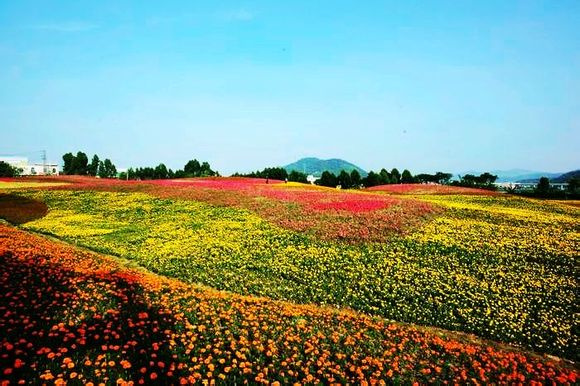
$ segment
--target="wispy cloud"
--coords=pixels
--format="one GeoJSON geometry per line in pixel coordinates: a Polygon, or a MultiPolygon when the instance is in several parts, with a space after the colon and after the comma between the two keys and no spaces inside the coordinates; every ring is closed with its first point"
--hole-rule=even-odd
{"type": "Polygon", "coordinates": [[[69,33],[89,31],[98,28],[98,25],[93,23],[80,21],[70,21],[66,22],[59,22],[39,24],[31,25],[26,28],[28,29],[42,31],[48,31],[69,33]]]}
{"type": "Polygon", "coordinates": [[[249,21],[254,19],[255,18],[255,14],[245,9],[239,9],[225,14],[225,20],[233,22],[238,21],[249,21]]]}

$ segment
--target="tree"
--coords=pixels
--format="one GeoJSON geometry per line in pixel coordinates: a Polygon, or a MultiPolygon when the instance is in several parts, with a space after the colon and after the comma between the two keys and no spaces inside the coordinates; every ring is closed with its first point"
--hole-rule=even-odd
{"type": "Polygon", "coordinates": [[[395,168],[393,168],[390,173],[391,177],[391,179],[393,182],[394,183],[400,183],[401,175],[399,171],[395,168]]]}
{"type": "Polygon", "coordinates": [[[360,187],[361,183],[361,176],[359,172],[355,169],[354,168],[351,172],[350,177],[352,185],[352,187],[360,187]]]}
{"type": "Polygon", "coordinates": [[[89,164],[87,169],[88,175],[93,176],[97,176],[98,172],[99,162],[100,161],[98,155],[95,154],[92,159],[91,163],[89,164]]]}
{"type": "Polygon", "coordinates": [[[546,177],[541,177],[537,185],[536,190],[537,193],[544,194],[548,193],[550,189],[550,182],[548,178],[546,177]]]}
{"type": "Polygon", "coordinates": [[[73,162],[75,157],[71,152],[64,154],[62,158],[63,160],[63,174],[68,175],[74,174],[73,171],[73,162]]]}
{"type": "Polygon", "coordinates": [[[567,190],[572,193],[575,193],[580,190],[580,178],[576,177],[575,177],[568,180],[567,190]]]}
{"type": "Polygon", "coordinates": [[[88,163],[88,159],[87,155],[83,152],[79,151],[75,157],[73,159],[71,169],[72,169],[72,173],[70,174],[81,175],[86,175],[87,173],[88,163]]]}
{"type": "Polygon", "coordinates": [[[477,185],[478,179],[479,178],[474,175],[470,174],[467,174],[462,177],[460,175],[460,185],[462,186],[469,187],[473,187],[477,185]]]}
{"type": "Polygon", "coordinates": [[[405,169],[402,174],[401,178],[401,182],[404,183],[413,183],[414,181],[413,177],[409,170],[405,169]]]}
{"type": "Polygon", "coordinates": [[[307,183],[307,177],[305,173],[299,172],[295,170],[293,170],[289,173],[288,178],[289,181],[304,183],[307,183]]]}
{"type": "Polygon", "coordinates": [[[350,174],[344,170],[341,170],[341,171],[338,177],[338,184],[341,185],[341,188],[346,189],[352,188],[352,184],[350,174]]]}
{"type": "Polygon", "coordinates": [[[437,172],[434,177],[434,182],[436,182],[440,184],[448,184],[453,175],[452,173],[437,172]]]}
{"type": "Polygon", "coordinates": [[[366,187],[370,187],[380,185],[381,183],[380,175],[372,171],[370,171],[367,175],[362,181],[363,185],[366,187]]]}
{"type": "Polygon", "coordinates": [[[0,161],[0,177],[14,177],[18,175],[19,174],[19,170],[8,163],[3,161],[0,161]]]}
{"type": "Polygon", "coordinates": [[[336,187],[337,185],[337,180],[336,176],[332,173],[328,171],[324,171],[322,174],[320,179],[316,181],[317,184],[323,186],[332,187],[336,187]]]}
{"type": "Polygon", "coordinates": [[[379,180],[378,184],[389,184],[393,183],[393,180],[391,175],[384,167],[379,173],[379,180]]]}
{"type": "Polygon", "coordinates": [[[200,169],[201,173],[201,176],[213,176],[216,174],[211,168],[209,163],[207,162],[203,162],[201,165],[200,169]]]}
{"type": "Polygon", "coordinates": [[[184,167],[184,171],[187,176],[192,177],[196,177],[200,176],[201,172],[201,167],[200,162],[195,159],[193,160],[188,161],[184,167]]]}
{"type": "Polygon", "coordinates": [[[103,160],[105,161],[100,161],[99,163],[98,172],[98,176],[101,178],[112,178],[116,177],[117,173],[117,171],[115,165],[108,159],[103,160]]]}
{"type": "Polygon", "coordinates": [[[167,179],[169,176],[168,170],[166,166],[162,163],[161,163],[155,168],[154,173],[154,179],[167,179]]]}
{"type": "Polygon", "coordinates": [[[496,181],[498,177],[497,175],[493,175],[488,172],[485,172],[479,176],[479,183],[483,185],[491,185],[496,181]]]}

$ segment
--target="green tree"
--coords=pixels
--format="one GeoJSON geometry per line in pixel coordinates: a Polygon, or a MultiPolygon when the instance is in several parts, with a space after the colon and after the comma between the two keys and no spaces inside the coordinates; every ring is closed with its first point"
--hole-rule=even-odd
{"type": "Polygon", "coordinates": [[[451,173],[437,172],[434,177],[434,182],[436,182],[440,184],[448,184],[450,180],[453,176],[451,173]]]}
{"type": "Polygon", "coordinates": [[[576,177],[575,177],[568,180],[567,190],[572,193],[575,193],[579,191],[580,189],[580,178],[576,177]]]}
{"type": "Polygon", "coordinates": [[[389,184],[393,183],[393,180],[389,172],[384,168],[382,168],[379,173],[379,185],[385,184],[389,184]]]}
{"type": "Polygon", "coordinates": [[[8,163],[3,161],[0,161],[0,177],[14,177],[18,175],[19,174],[19,170],[8,163]]]}
{"type": "Polygon", "coordinates": [[[117,173],[117,171],[115,165],[109,160],[111,159],[105,159],[104,161],[100,161],[99,163],[98,172],[98,176],[101,178],[112,178],[116,177],[117,173]]]}
{"type": "Polygon", "coordinates": [[[303,183],[307,183],[307,175],[304,173],[294,170],[292,170],[288,175],[288,180],[290,181],[303,183]]]}
{"type": "Polygon", "coordinates": [[[201,166],[198,160],[196,159],[187,162],[183,169],[185,173],[188,177],[196,177],[200,176],[201,172],[201,166]]]}
{"type": "Polygon", "coordinates": [[[353,187],[360,187],[361,183],[361,176],[359,172],[355,169],[353,169],[350,174],[350,176],[351,182],[353,187]]]}
{"type": "Polygon", "coordinates": [[[323,186],[332,187],[336,187],[338,183],[337,182],[337,177],[332,173],[328,171],[324,171],[321,175],[320,179],[316,181],[316,184],[323,186]]]}
{"type": "Polygon", "coordinates": [[[155,168],[154,173],[154,179],[166,179],[169,177],[169,173],[167,167],[162,163],[161,163],[155,168]]]}
{"type": "Polygon", "coordinates": [[[480,184],[485,185],[491,185],[496,181],[498,177],[497,175],[493,175],[488,172],[485,172],[479,176],[480,184]]]}
{"type": "Polygon", "coordinates": [[[414,181],[413,177],[409,170],[405,169],[402,174],[401,178],[401,182],[404,183],[413,183],[414,181]]]}
{"type": "Polygon", "coordinates": [[[72,169],[72,173],[70,174],[81,175],[86,175],[87,173],[88,163],[88,159],[87,155],[83,152],[79,151],[75,157],[73,159],[71,169],[72,169]]]}
{"type": "Polygon", "coordinates": [[[203,176],[214,176],[215,174],[215,173],[211,168],[209,163],[208,162],[204,162],[201,164],[200,171],[200,175],[203,176]]]}
{"type": "Polygon", "coordinates": [[[74,174],[73,171],[73,162],[75,157],[71,152],[64,154],[62,158],[63,160],[63,174],[68,175],[74,174]]]}
{"type": "Polygon", "coordinates": [[[372,171],[370,171],[367,175],[362,181],[362,182],[365,187],[369,187],[376,186],[381,184],[381,176],[378,174],[372,171]]]}
{"type": "Polygon", "coordinates": [[[87,169],[88,175],[93,176],[97,176],[98,172],[99,160],[100,162],[98,155],[95,154],[92,159],[91,163],[89,164],[87,169]]]}
{"type": "Polygon", "coordinates": [[[341,171],[338,177],[338,184],[341,185],[341,188],[346,189],[352,188],[352,184],[350,174],[344,170],[341,170],[341,171]]]}
{"type": "Polygon", "coordinates": [[[541,177],[539,180],[539,181],[536,188],[536,192],[540,194],[546,194],[549,192],[550,188],[550,182],[548,178],[546,177],[541,177]]]}
{"type": "Polygon", "coordinates": [[[392,182],[393,183],[397,184],[400,183],[401,177],[401,175],[397,168],[393,168],[390,173],[391,178],[392,182]]]}

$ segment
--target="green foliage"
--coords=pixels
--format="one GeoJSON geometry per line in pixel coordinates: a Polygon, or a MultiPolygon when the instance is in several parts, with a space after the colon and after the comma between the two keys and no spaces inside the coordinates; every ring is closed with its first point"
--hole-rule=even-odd
{"type": "Polygon", "coordinates": [[[219,173],[213,170],[208,162],[204,162],[200,163],[196,158],[186,163],[183,170],[176,170],[175,172],[170,169],[163,163],[158,164],[156,167],[142,167],[134,169],[133,168],[129,168],[124,178],[133,179],[145,180],[158,179],[187,178],[198,177],[219,176],[219,173]]]}
{"type": "Polygon", "coordinates": [[[550,182],[548,178],[546,177],[541,177],[539,180],[539,181],[536,188],[536,192],[542,194],[548,193],[550,189],[550,182]]]}
{"type": "Polygon", "coordinates": [[[91,176],[96,176],[98,175],[100,162],[98,155],[95,154],[93,157],[91,162],[88,167],[88,174],[91,176]]]}
{"type": "Polygon", "coordinates": [[[288,175],[288,181],[303,183],[308,183],[306,174],[304,173],[299,172],[295,170],[292,170],[288,175]]]}
{"type": "Polygon", "coordinates": [[[101,171],[100,169],[104,166],[104,162],[99,159],[98,155],[95,154],[92,158],[91,163],[89,164],[87,155],[83,152],[79,151],[75,156],[70,152],[63,155],[63,174],[68,175],[81,175],[98,176],[106,178],[115,177],[116,175],[116,169],[109,159],[106,170],[101,171]]]}
{"type": "Polygon", "coordinates": [[[351,184],[352,182],[352,187],[360,187],[362,179],[360,173],[355,169],[353,169],[350,174],[351,184]]]}
{"type": "Polygon", "coordinates": [[[486,189],[490,190],[494,190],[497,188],[493,184],[497,179],[498,177],[487,172],[486,172],[476,176],[471,174],[467,174],[463,176],[460,176],[460,181],[454,181],[451,185],[457,186],[461,186],[465,187],[486,189]]]}
{"type": "Polygon", "coordinates": [[[351,181],[350,174],[344,170],[342,170],[339,175],[338,178],[338,184],[344,189],[348,189],[352,187],[352,183],[351,181]]]}
{"type": "Polygon", "coordinates": [[[209,162],[204,162],[200,163],[196,158],[187,162],[183,169],[183,173],[179,173],[179,177],[202,177],[213,176],[216,174],[211,168],[209,162]]]}
{"type": "Polygon", "coordinates": [[[321,186],[332,187],[336,187],[338,184],[338,180],[336,176],[332,173],[328,171],[324,171],[321,176],[321,178],[316,181],[316,184],[321,186]]]}
{"type": "Polygon", "coordinates": [[[397,168],[393,168],[390,173],[391,179],[393,183],[400,183],[401,177],[401,175],[397,168]]]}
{"type": "Polygon", "coordinates": [[[109,159],[105,159],[104,161],[100,161],[99,163],[98,172],[98,176],[101,178],[112,178],[116,177],[117,173],[116,167],[115,167],[109,159]]]}
{"type": "MultiPolygon", "coordinates": [[[[243,174],[244,173],[236,173],[232,176],[269,179],[280,180],[285,180],[289,178],[289,175],[285,168],[281,167],[268,167],[260,171],[243,174]]],[[[302,174],[304,173],[299,173],[302,174]]]]}
{"type": "Polygon", "coordinates": [[[413,183],[414,181],[414,179],[412,175],[409,170],[405,169],[402,174],[401,178],[401,182],[404,183],[413,183]]]}
{"type": "Polygon", "coordinates": [[[20,174],[20,170],[3,161],[0,161],[0,177],[14,177],[20,174]]]}

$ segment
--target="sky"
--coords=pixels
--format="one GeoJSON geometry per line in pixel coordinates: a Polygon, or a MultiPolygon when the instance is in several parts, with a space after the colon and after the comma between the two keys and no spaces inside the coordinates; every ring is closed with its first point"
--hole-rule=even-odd
{"type": "Polygon", "coordinates": [[[216,1],[54,1],[0,0],[0,155],[21,155],[38,160],[39,150],[46,149],[49,161],[61,162],[63,153],[80,151],[111,159],[118,168],[155,165],[161,162],[176,170],[192,159],[205,160],[224,175],[291,163],[302,157],[343,158],[368,170],[397,167],[415,172],[524,169],[564,173],[580,166],[580,1],[489,1],[216,1]]]}

